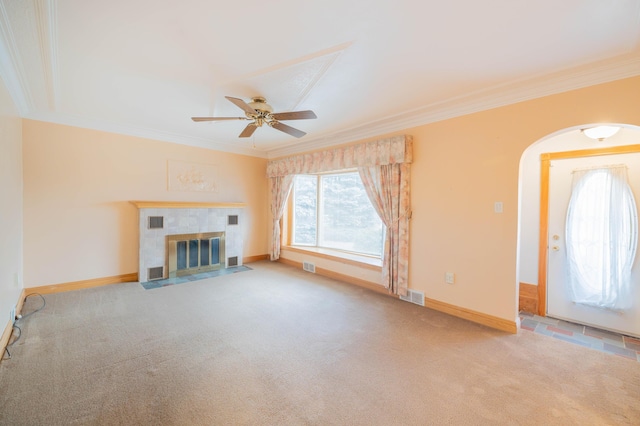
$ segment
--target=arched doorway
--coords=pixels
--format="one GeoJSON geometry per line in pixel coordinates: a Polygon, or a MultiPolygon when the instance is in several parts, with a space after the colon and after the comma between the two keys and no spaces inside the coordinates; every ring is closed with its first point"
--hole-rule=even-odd
{"type": "MultiPolygon", "coordinates": [[[[533,144],[523,153],[520,163],[519,189],[518,278],[520,284],[521,300],[528,302],[528,309],[534,309],[538,315],[544,316],[548,315],[547,290],[549,269],[548,264],[550,247],[552,256],[562,252],[564,248],[562,244],[554,244],[553,238],[563,244],[564,240],[554,233],[549,235],[550,219],[556,226],[560,222],[564,223],[569,200],[558,209],[549,210],[549,194],[554,195],[553,184],[549,179],[550,171],[559,170],[561,163],[566,163],[569,158],[573,162],[570,167],[577,168],[593,163],[594,159],[608,157],[607,162],[615,162],[621,153],[636,153],[632,160],[636,167],[640,169],[640,128],[636,126],[621,125],[621,131],[613,137],[604,141],[594,141],[582,134],[581,129],[594,126],[586,125],[561,130],[533,144]],[[535,304],[530,302],[535,298],[535,304]]],[[[634,289],[636,309],[640,311],[640,268],[636,259],[633,278],[636,288],[634,289]]],[[[562,318],[577,322],[588,323],[592,316],[587,312],[577,318],[562,318]]],[[[610,326],[591,323],[593,325],[618,331],[618,326],[610,326]]],[[[636,189],[636,200],[640,199],[640,190],[636,189]]],[[[640,331],[630,332],[623,330],[630,334],[637,335],[640,331]]],[[[632,321],[640,320],[639,314],[632,321]]]]}

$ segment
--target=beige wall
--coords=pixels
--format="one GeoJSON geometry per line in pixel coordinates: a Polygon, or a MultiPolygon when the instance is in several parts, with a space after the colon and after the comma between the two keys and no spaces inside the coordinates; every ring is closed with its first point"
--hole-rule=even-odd
{"type": "Polygon", "coordinates": [[[29,287],[107,277],[136,272],[138,268],[138,212],[130,200],[177,201],[246,202],[244,237],[244,257],[268,253],[268,221],[265,214],[268,208],[266,169],[266,160],[257,158],[121,135],[23,119],[24,171],[24,284],[29,287]],[[167,163],[169,159],[218,165],[219,192],[215,193],[167,191],[167,163]]]}
{"type": "Polygon", "coordinates": [[[21,120],[4,84],[0,78],[0,335],[9,322],[11,309],[15,306],[19,299],[22,287],[23,267],[23,206],[22,147],[21,120]]]}
{"type": "MultiPolygon", "coordinates": [[[[412,166],[412,199],[413,215],[411,223],[410,288],[425,292],[425,297],[511,321],[517,317],[516,268],[518,201],[518,175],[520,158],[527,147],[546,136],[562,129],[589,123],[608,122],[640,125],[640,76],[520,103],[426,125],[394,133],[414,135],[414,162],[412,166]],[[456,284],[445,284],[445,272],[455,272],[456,284]],[[494,213],[495,201],[504,202],[504,213],[494,213]]],[[[353,267],[351,275],[358,276],[359,270],[353,267]]]]}
{"type": "MultiPolygon", "coordinates": [[[[517,314],[516,272],[518,175],[519,159],[529,145],[558,130],[589,123],[612,122],[640,125],[640,76],[537,99],[405,130],[394,134],[409,134],[414,136],[414,163],[412,169],[412,200],[410,288],[426,292],[425,297],[512,321],[517,314]],[[456,284],[444,284],[444,272],[456,273],[456,284]],[[504,214],[493,213],[495,201],[504,202],[504,214]]],[[[136,210],[126,201],[136,199],[204,201],[242,201],[248,203],[249,226],[245,238],[246,256],[268,253],[269,215],[264,160],[100,132],[24,120],[24,165],[25,287],[136,272],[137,251],[136,210]],[[171,193],[166,191],[166,163],[168,159],[219,164],[224,171],[223,191],[211,197],[196,193],[171,193]]],[[[352,268],[338,272],[360,277],[363,271],[352,268]]]]}

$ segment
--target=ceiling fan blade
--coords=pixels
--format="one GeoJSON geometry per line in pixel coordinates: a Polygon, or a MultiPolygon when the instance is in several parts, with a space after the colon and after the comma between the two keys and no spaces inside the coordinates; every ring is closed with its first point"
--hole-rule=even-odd
{"type": "Polygon", "coordinates": [[[239,136],[240,138],[244,138],[252,136],[252,135],[255,131],[257,129],[257,125],[255,123],[251,123],[249,124],[248,124],[239,136]]]}
{"type": "Polygon", "coordinates": [[[307,133],[300,130],[299,130],[280,122],[275,121],[271,123],[270,122],[271,127],[276,128],[276,129],[295,137],[299,138],[307,134],[307,133]]]}
{"type": "Polygon", "coordinates": [[[316,119],[317,117],[313,111],[309,110],[304,111],[286,112],[278,113],[274,113],[270,115],[277,120],[284,120],[284,121],[288,120],[309,119],[316,119]]]}
{"type": "Polygon", "coordinates": [[[195,122],[212,121],[217,121],[236,120],[249,120],[249,118],[243,117],[194,117],[190,118],[195,122]]]}
{"type": "Polygon", "coordinates": [[[227,99],[243,110],[247,113],[255,115],[259,113],[255,110],[244,101],[241,99],[228,96],[225,96],[226,100],[227,99]]]}

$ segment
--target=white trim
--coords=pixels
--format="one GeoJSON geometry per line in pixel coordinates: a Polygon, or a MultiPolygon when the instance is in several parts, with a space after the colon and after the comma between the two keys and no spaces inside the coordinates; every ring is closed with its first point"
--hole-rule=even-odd
{"type": "Polygon", "coordinates": [[[604,61],[551,74],[513,81],[477,91],[463,96],[453,98],[372,122],[349,130],[308,140],[302,143],[268,151],[268,158],[276,158],[324,148],[335,145],[348,143],[397,131],[402,131],[419,126],[533,99],[640,75],[640,55],[622,55],[613,60],[604,61]]]}
{"type": "Polygon", "coordinates": [[[15,39],[11,26],[9,17],[4,2],[0,2],[0,75],[21,115],[33,110],[35,105],[33,98],[30,91],[22,60],[15,39]]]}
{"type": "Polygon", "coordinates": [[[47,99],[49,108],[55,111],[58,109],[60,88],[58,63],[57,28],[57,5],[55,0],[43,0],[35,2],[35,14],[37,31],[46,90],[47,90],[47,99]]]}

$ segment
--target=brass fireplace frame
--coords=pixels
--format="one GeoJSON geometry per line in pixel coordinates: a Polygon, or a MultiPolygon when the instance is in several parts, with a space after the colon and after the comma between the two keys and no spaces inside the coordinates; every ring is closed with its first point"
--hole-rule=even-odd
{"type": "Polygon", "coordinates": [[[225,267],[226,258],[225,251],[225,232],[206,232],[204,233],[178,234],[168,235],[166,237],[168,276],[170,278],[217,270],[225,267]],[[211,247],[211,240],[219,239],[218,259],[218,263],[212,263],[211,252],[209,248],[209,265],[201,265],[201,240],[209,240],[209,247],[211,247]],[[186,241],[186,249],[187,267],[183,269],[178,269],[178,250],[177,248],[178,242],[186,241]],[[190,248],[189,241],[198,240],[198,255],[197,253],[198,266],[193,267],[189,267],[188,263],[190,256],[189,252],[190,248]]]}

